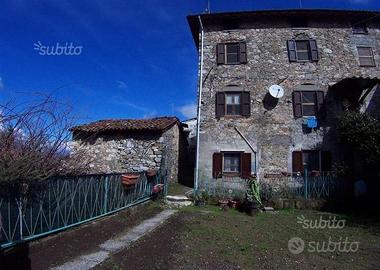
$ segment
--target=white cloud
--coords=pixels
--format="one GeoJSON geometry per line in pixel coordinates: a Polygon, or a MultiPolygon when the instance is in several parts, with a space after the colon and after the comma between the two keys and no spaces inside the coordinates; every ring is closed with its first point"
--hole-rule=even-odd
{"type": "Polygon", "coordinates": [[[0,90],[4,89],[4,84],[2,79],[0,76],[0,90]]]}
{"type": "Polygon", "coordinates": [[[178,110],[184,117],[188,119],[196,117],[197,109],[197,105],[193,103],[189,104],[186,104],[177,108],[177,112],[178,110]]]}
{"type": "Polygon", "coordinates": [[[116,83],[117,83],[117,87],[120,89],[126,89],[127,87],[127,86],[126,82],[119,80],[117,80],[116,83]]]}

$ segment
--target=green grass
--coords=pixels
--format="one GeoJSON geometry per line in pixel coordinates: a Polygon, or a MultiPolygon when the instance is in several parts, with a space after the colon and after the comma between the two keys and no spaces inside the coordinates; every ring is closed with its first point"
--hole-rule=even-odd
{"type": "Polygon", "coordinates": [[[337,219],[346,219],[346,226],[342,229],[305,229],[297,221],[297,217],[303,216],[309,220],[317,220],[321,217],[326,220],[335,214],[308,210],[285,210],[277,212],[264,212],[252,217],[234,210],[222,211],[217,206],[207,206],[203,208],[189,207],[183,209],[181,214],[194,216],[186,223],[184,231],[180,235],[181,242],[189,247],[182,255],[192,262],[199,265],[206,260],[220,260],[233,265],[248,269],[259,269],[267,264],[272,268],[289,269],[306,269],[306,266],[330,269],[370,269],[379,262],[378,253],[380,242],[379,223],[369,220],[359,219],[347,216],[336,216],[337,219]],[[359,241],[359,250],[354,253],[330,252],[320,253],[305,251],[297,256],[288,251],[288,240],[293,237],[300,237],[307,243],[313,241],[327,244],[330,237],[334,241],[339,241],[348,237],[349,241],[359,241]]]}

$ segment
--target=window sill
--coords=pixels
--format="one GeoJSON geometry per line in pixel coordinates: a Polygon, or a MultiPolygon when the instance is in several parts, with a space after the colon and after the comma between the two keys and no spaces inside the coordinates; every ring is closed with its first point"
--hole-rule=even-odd
{"type": "Polygon", "coordinates": [[[218,66],[229,66],[244,65],[248,63],[225,63],[223,64],[218,64],[218,66]]]}
{"type": "Polygon", "coordinates": [[[291,27],[291,30],[295,31],[304,30],[308,30],[311,28],[307,27],[291,27]]]}
{"type": "Polygon", "coordinates": [[[238,172],[239,173],[231,172],[223,172],[222,174],[223,176],[232,177],[240,177],[240,173],[238,172]]]}
{"type": "Polygon", "coordinates": [[[220,118],[229,119],[242,118],[245,116],[239,115],[225,115],[220,118]]]}
{"type": "Polygon", "coordinates": [[[295,61],[288,61],[291,63],[317,63],[320,61],[318,60],[319,61],[307,60],[299,60],[295,61]]]}

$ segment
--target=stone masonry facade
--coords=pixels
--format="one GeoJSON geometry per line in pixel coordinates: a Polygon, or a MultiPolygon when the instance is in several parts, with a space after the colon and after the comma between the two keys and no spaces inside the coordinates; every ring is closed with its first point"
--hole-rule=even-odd
{"type": "Polygon", "coordinates": [[[167,171],[169,181],[173,182],[177,182],[180,177],[179,174],[180,159],[183,155],[182,151],[186,150],[186,146],[182,146],[181,143],[185,143],[187,139],[183,139],[181,129],[179,125],[175,124],[163,132],[155,131],[144,131],[140,132],[124,130],[103,132],[92,134],[80,132],[76,132],[73,137],[72,148],[83,153],[90,160],[88,165],[90,173],[111,173],[142,172],[151,169],[157,170],[162,169],[167,171]]]}
{"type": "MultiPolygon", "coordinates": [[[[335,136],[330,130],[334,120],[336,107],[334,98],[330,98],[330,87],[346,78],[380,78],[380,25],[378,21],[366,20],[367,34],[353,34],[351,20],[359,15],[358,21],[368,18],[374,14],[347,13],[309,12],[305,14],[296,11],[288,12],[273,12],[253,14],[201,14],[204,30],[204,60],[202,73],[204,78],[201,104],[200,133],[200,179],[209,179],[213,177],[213,154],[217,152],[244,152],[252,154],[251,172],[261,180],[270,174],[292,173],[292,151],[308,149],[330,150],[333,163],[341,158],[337,150],[335,136]],[[303,89],[324,91],[325,120],[321,121],[318,128],[306,131],[303,125],[304,117],[294,118],[292,91],[303,89]],[[250,93],[250,117],[228,116],[216,117],[216,96],[219,91],[245,91],[250,93]],[[289,62],[287,41],[316,39],[319,61],[289,62]],[[246,63],[231,65],[217,63],[217,43],[246,42],[246,63]],[[359,65],[357,46],[372,47],[376,67],[363,67],[359,65]],[[266,103],[269,87],[276,84],[284,88],[284,95],[271,105],[266,103]],[[307,27],[292,28],[289,20],[300,15],[307,20],[307,27]],[[239,26],[232,30],[224,30],[222,22],[232,17],[239,26]]],[[[189,22],[200,54],[201,52],[201,35],[197,16],[189,16],[189,22]]]]}

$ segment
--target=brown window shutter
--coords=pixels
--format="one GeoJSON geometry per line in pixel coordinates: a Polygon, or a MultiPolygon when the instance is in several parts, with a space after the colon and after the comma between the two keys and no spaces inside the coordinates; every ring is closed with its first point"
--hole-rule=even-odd
{"type": "Polygon", "coordinates": [[[297,62],[296,47],[295,40],[288,40],[287,43],[288,57],[290,62],[297,62]]]}
{"type": "Polygon", "coordinates": [[[331,153],[328,151],[322,151],[321,154],[321,170],[324,172],[331,171],[332,167],[331,153]]]}
{"type": "Polygon", "coordinates": [[[317,61],[319,60],[319,56],[316,40],[309,40],[309,42],[311,53],[311,60],[313,61],[317,61]]]}
{"type": "Polygon", "coordinates": [[[293,151],[292,156],[292,171],[295,172],[300,172],[302,173],[304,169],[303,166],[303,158],[302,151],[293,151]]]}
{"type": "Polygon", "coordinates": [[[242,92],[241,97],[241,108],[242,116],[250,116],[250,92],[242,92]]]}
{"type": "Polygon", "coordinates": [[[221,178],[222,176],[222,153],[214,153],[213,156],[213,177],[216,178],[221,178]]]}
{"type": "Polygon", "coordinates": [[[216,97],[216,118],[219,118],[225,115],[225,93],[223,92],[217,92],[216,97]]]}
{"type": "Polygon", "coordinates": [[[240,44],[240,54],[239,61],[242,65],[243,64],[247,63],[247,57],[246,46],[246,42],[242,42],[238,43],[240,44]]]}
{"type": "Polygon", "coordinates": [[[301,95],[301,91],[294,91],[293,94],[293,107],[294,117],[297,118],[302,117],[302,110],[301,95]]]}
{"type": "Polygon", "coordinates": [[[218,66],[220,64],[225,64],[225,45],[224,43],[221,43],[217,44],[217,62],[218,66]]]}
{"type": "Polygon", "coordinates": [[[247,178],[251,177],[251,153],[242,153],[241,172],[241,177],[243,178],[247,178]]]}
{"type": "Polygon", "coordinates": [[[319,117],[323,118],[324,116],[324,92],[322,91],[317,91],[316,94],[316,99],[317,113],[319,117]]]}

